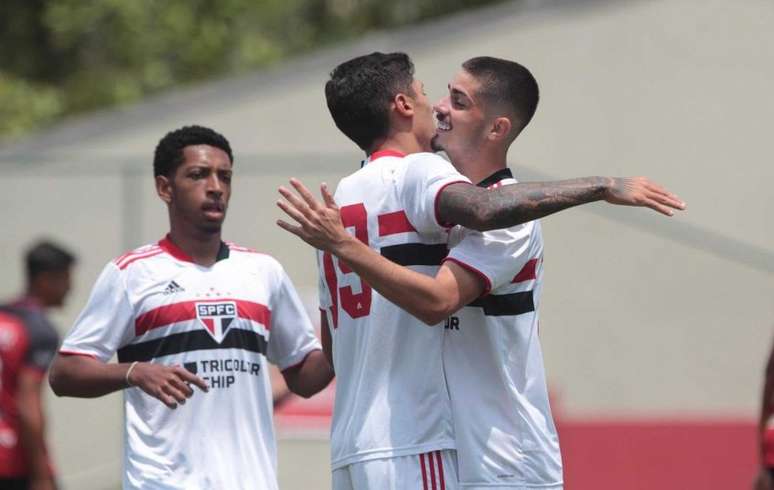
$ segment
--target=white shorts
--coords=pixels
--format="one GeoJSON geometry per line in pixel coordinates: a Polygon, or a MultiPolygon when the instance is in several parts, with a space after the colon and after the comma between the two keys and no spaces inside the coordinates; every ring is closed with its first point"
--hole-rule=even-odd
{"type": "Polygon", "coordinates": [[[378,459],[354,463],[333,471],[332,478],[332,490],[458,490],[458,484],[456,450],[438,450],[422,454],[378,459]]]}

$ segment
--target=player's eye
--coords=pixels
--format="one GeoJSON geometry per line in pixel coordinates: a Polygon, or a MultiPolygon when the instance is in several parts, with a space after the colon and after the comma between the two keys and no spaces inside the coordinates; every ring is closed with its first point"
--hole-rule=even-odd
{"type": "Polygon", "coordinates": [[[203,170],[199,169],[195,170],[194,170],[189,173],[190,178],[191,178],[195,180],[199,180],[207,177],[207,172],[203,170]]]}
{"type": "Polygon", "coordinates": [[[226,183],[231,183],[232,176],[232,172],[222,172],[219,174],[221,181],[222,181],[226,183]]]}

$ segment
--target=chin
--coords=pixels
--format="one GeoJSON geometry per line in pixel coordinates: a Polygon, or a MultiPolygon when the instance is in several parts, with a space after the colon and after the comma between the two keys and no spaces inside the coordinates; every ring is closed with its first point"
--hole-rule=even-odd
{"type": "Polygon", "coordinates": [[[435,152],[445,151],[445,149],[439,140],[439,135],[435,135],[431,140],[430,145],[432,150],[435,152]]]}
{"type": "Polygon", "coordinates": [[[222,227],[222,221],[220,222],[211,222],[203,223],[198,227],[201,232],[208,234],[217,234],[221,233],[222,227]]]}

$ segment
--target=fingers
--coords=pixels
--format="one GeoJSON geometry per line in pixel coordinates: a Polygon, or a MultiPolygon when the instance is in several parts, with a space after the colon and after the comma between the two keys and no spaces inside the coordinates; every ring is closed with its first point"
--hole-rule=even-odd
{"type": "Polygon", "coordinates": [[[177,409],[177,403],[173,397],[161,390],[154,396],[171,409],[177,409]]]}
{"type": "Polygon", "coordinates": [[[670,208],[662,204],[655,200],[651,199],[647,199],[642,203],[646,206],[660,213],[670,217],[674,215],[674,211],[670,208]]]}
{"type": "Polygon", "coordinates": [[[205,381],[184,368],[178,367],[177,373],[180,378],[184,383],[188,383],[193,384],[198,387],[205,392],[209,391],[209,387],[205,381]]]}
{"type": "Polygon", "coordinates": [[[295,207],[294,207],[293,203],[289,203],[281,200],[277,202],[277,206],[281,209],[288,215],[296,221],[303,226],[309,226],[309,221],[306,216],[295,207]]]}
{"type": "Polygon", "coordinates": [[[296,190],[301,196],[309,207],[314,210],[318,209],[321,207],[319,202],[305,186],[301,182],[301,181],[295,178],[291,178],[290,183],[296,190]]]}
{"type": "Polygon", "coordinates": [[[185,396],[185,399],[193,397],[194,392],[190,385],[186,382],[181,379],[171,381],[171,385],[185,396]]]}
{"type": "Polygon", "coordinates": [[[666,206],[676,209],[681,210],[685,210],[685,203],[677,198],[675,198],[669,195],[657,195],[652,198],[656,201],[666,206]]]}
{"type": "Polygon", "coordinates": [[[645,188],[649,191],[654,194],[653,198],[666,205],[681,210],[685,209],[686,203],[675,194],[669,191],[662,186],[645,178],[643,178],[645,188]]]}
{"type": "Polygon", "coordinates": [[[283,220],[279,219],[276,223],[279,227],[299,237],[300,238],[304,239],[304,235],[300,226],[294,225],[288,223],[283,220]]]}
{"type": "Polygon", "coordinates": [[[328,188],[326,183],[321,183],[321,194],[325,203],[329,207],[335,207],[337,206],[333,197],[328,188]]]}
{"type": "Polygon", "coordinates": [[[281,185],[278,190],[281,195],[286,199],[288,203],[294,207],[296,211],[305,215],[308,214],[310,208],[307,204],[294,193],[281,185]]]}
{"type": "Polygon", "coordinates": [[[171,384],[167,384],[162,388],[165,394],[169,396],[173,399],[173,403],[178,404],[183,404],[186,402],[187,398],[183,392],[175,387],[171,384]]]}

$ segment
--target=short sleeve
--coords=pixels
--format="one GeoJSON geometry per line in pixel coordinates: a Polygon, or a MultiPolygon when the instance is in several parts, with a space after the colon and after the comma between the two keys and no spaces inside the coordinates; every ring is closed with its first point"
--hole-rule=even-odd
{"type": "Polygon", "coordinates": [[[57,350],[59,339],[55,330],[42,313],[35,312],[29,315],[29,319],[25,322],[28,326],[28,339],[29,345],[24,360],[24,366],[43,372],[47,370],[57,350]]]}
{"type": "Polygon", "coordinates": [[[449,253],[445,260],[453,262],[479,275],[485,283],[485,295],[491,291],[511,282],[533,256],[531,248],[533,241],[529,239],[535,228],[535,222],[530,222],[513,228],[483,232],[463,228],[461,242],[451,248],[449,253]]]}
{"type": "Polygon", "coordinates": [[[440,222],[438,211],[438,198],[444,187],[456,183],[466,183],[470,184],[470,180],[458,172],[448,161],[437,155],[429,153],[421,153],[411,155],[405,158],[407,164],[399,190],[400,198],[409,221],[419,233],[430,233],[443,230],[451,226],[440,222]]]}
{"type": "Polygon", "coordinates": [[[128,298],[124,279],[121,272],[116,265],[111,262],[103,270],[92,289],[88,302],[76,320],[74,325],[62,344],[60,352],[64,354],[75,354],[88,355],[106,363],[124,343],[129,336],[129,330],[133,324],[133,309],[128,298]]]}
{"type": "Polygon", "coordinates": [[[321,344],[315,335],[314,330],[306,312],[290,280],[281,268],[277,287],[272,295],[270,336],[267,354],[268,360],[283,370],[298,364],[312,351],[322,349],[321,344]]]}

